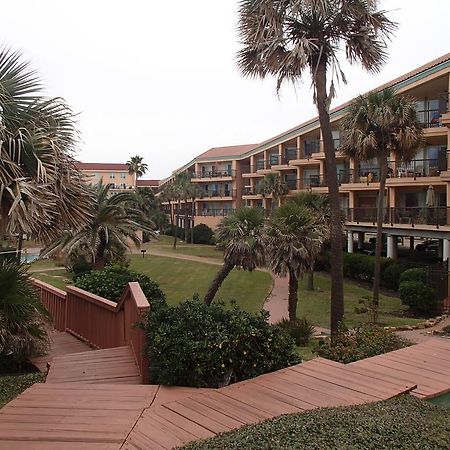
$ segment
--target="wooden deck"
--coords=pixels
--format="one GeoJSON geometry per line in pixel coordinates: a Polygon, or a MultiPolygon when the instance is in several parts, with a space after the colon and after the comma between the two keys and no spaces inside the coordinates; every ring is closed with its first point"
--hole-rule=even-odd
{"type": "Polygon", "coordinates": [[[141,384],[142,380],[131,349],[129,346],[70,354],[65,356],[55,357],[52,362],[47,376],[46,383],[69,383],[76,382],[81,383],[126,384],[130,385],[135,384],[141,384]]]}
{"type": "MultiPolygon", "coordinates": [[[[170,449],[192,441],[213,436],[218,433],[289,413],[298,413],[320,407],[350,405],[374,402],[410,392],[420,397],[431,397],[450,390],[450,340],[434,339],[425,343],[348,365],[344,365],[319,358],[305,363],[216,390],[199,390],[191,388],[171,388],[156,386],[117,384],[91,384],[76,382],[50,382],[32,386],[0,411],[0,449],[107,449],[150,450],[170,449]]],[[[75,374],[73,365],[69,372],[75,374]]]]}
{"type": "Polygon", "coordinates": [[[46,355],[33,358],[31,361],[41,372],[45,372],[47,369],[47,364],[51,363],[55,357],[64,356],[70,354],[90,351],[93,349],[80,340],[65,332],[53,331],[50,333],[51,347],[49,353],[46,355]]]}

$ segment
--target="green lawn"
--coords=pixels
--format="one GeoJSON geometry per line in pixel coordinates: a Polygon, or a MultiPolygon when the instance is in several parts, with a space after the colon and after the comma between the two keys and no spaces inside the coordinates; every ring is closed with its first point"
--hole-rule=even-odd
{"type": "Polygon", "coordinates": [[[29,374],[5,376],[0,375],[0,408],[13,399],[22,392],[29,387],[36,383],[40,382],[44,382],[45,378],[45,374],[41,373],[29,373],[29,374]]]}
{"type": "Polygon", "coordinates": [[[32,273],[32,277],[36,278],[57,288],[64,290],[67,284],[71,284],[71,275],[64,268],[59,270],[55,270],[44,272],[40,272],[32,273]]]}
{"type": "Polygon", "coordinates": [[[450,412],[408,395],[367,405],[336,408],[322,408],[298,414],[287,415],[235,430],[204,441],[187,445],[184,450],[338,450],[409,450],[414,449],[429,450],[450,449],[450,412]]]}
{"type": "MultiPolygon", "coordinates": [[[[203,263],[175,259],[171,258],[148,255],[144,258],[134,254],[131,258],[131,268],[148,275],[157,282],[165,293],[169,304],[176,304],[185,299],[192,298],[193,293],[198,293],[201,297],[205,294],[208,287],[220,267],[203,263]]],[[[267,273],[258,271],[250,272],[234,269],[224,282],[217,295],[217,299],[227,300],[231,298],[235,299],[240,306],[250,312],[257,312],[261,309],[271,285],[271,276],[267,273]]]]}
{"type": "MultiPolygon", "coordinates": [[[[330,324],[330,296],[331,282],[330,277],[326,274],[315,274],[315,285],[316,291],[312,292],[306,290],[306,279],[302,280],[299,291],[298,311],[298,315],[306,317],[316,325],[329,328],[330,324]]],[[[379,322],[384,325],[391,326],[409,325],[423,321],[425,319],[417,319],[409,317],[402,317],[402,313],[407,310],[398,297],[392,297],[381,294],[380,303],[379,322]]],[[[359,286],[347,279],[344,285],[345,295],[345,322],[347,326],[355,326],[367,320],[366,314],[356,314],[354,309],[358,306],[358,302],[363,296],[372,294],[367,288],[359,286]]]]}

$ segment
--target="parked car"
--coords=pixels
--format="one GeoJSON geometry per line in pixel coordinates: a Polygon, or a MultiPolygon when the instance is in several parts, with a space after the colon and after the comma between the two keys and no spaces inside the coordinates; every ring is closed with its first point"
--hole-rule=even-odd
{"type": "Polygon", "coordinates": [[[439,241],[435,239],[427,239],[422,242],[417,244],[415,248],[417,252],[437,253],[439,249],[439,241]]]}

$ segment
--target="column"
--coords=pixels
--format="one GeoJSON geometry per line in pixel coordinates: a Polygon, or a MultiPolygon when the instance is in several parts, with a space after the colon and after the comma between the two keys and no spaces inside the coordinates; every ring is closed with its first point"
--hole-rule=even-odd
{"type": "Polygon", "coordinates": [[[448,239],[443,239],[443,253],[442,257],[443,261],[445,261],[449,259],[450,255],[450,240],[448,239]]]}
{"type": "Polygon", "coordinates": [[[351,231],[347,231],[347,252],[349,253],[353,253],[353,232],[351,231]]]}
{"type": "Polygon", "coordinates": [[[445,260],[444,257],[444,241],[443,239],[439,239],[438,253],[438,257],[443,260],[445,260]]]}
{"type": "Polygon", "coordinates": [[[415,240],[414,236],[411,236],[409,239],[409,248],[410,252],[413,252],[415,247],[415,240]]]}
{"type": "Polygon", "coordinates": [[[358,232],[358,250],[359,250],[363,249],[364,239],[364,232],[358,232]]]}
{"type": "Polygon", "coordinates": [[[397,236],[391,235],[387,235],[387,257],[389,258],[396,259],[397,257],[397,236]]]}

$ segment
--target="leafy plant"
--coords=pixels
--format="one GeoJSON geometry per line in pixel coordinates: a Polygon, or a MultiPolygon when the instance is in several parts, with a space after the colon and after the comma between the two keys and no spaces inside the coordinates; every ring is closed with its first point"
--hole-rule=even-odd
{"type": "Polygon", "coordinates": [[[411,345],[408,341],[398,336],[393,332],[374,325],[365,325],[353,330],[349,330],[341,329],[335,339],[334,346],[329,340],[320,342],[316,350],[317,354],[322,357],[343,363],[348,363],[396,350],[411,345]]]}
{"type": "MultiPolygon", "coordinates": [[[[358,253],[344,253],[344,276],[355,279],[365,281],[370,281],[373,279],[375,266],[375,257],[358,253]]],[[[392,260],[388,258],[381,258],[381,269],[382,273],[391,263],[392,265],[392,260]]]]}
{"type": "Polygon", "coordinates": [[[378,314],[378,305],[374,301],[372,297],[366,295],[359,300],[360,307],[355,307],[355,312],[358,314],[367,314],[368,324],[375,324],[377,320],[378,314]]]}
{"type": "Polygon", "coordinates": [[[48,348],[49,342],[47,332],[49,326],[50,316],[42,305],[34,288],[26,265],[18,265],[14,262],[4,260],[0,264],[0,372],[11,371],[19,369],[29,356],[42,353],[48,348]]]}
{"type": "Polygon", "coordinates": [[[253,315],[240,309],[235,305],[230,309],[226,309],[219,302],[208,306],[195,299],[186,301],[177,306],[152,309],[144,326],[147,337],[148,355],[151,362],[150,372],[151,382],[155,384],[178,385],[204,387],[216,387],[243,380],[297,363],[299,359],[295,352],[293,339],[279,327],[267,323],[267,312],[253,315]]]}
{"type": "Polygon", "coordinates": [[[404,265],[394,262],[386,266],[382,274],[382,285],[387,288],[394,290],[398,290],[401,276],[407,269],[404,265]]]}
{"type": "Polygon", "coordinates": [[[414,281],[421,282],[425,284],[426,282],[426,269],[422,268],[412,268],[404,271],[400,276],[399,280],[399,284],[403,284],[401,283],[409,281],[414,281]]]}
{"type": "Polygon", "coordinates": [[[80,276],[75,281],[75,286],[115,302],[119,301],[125,288],[129,282],[138,281],[142,290],[152,307],[158,306],[165,303],[165,296],[158,284],[145,275],[134,271],[118,264],[113,266],[108,266],[101,270],[95,270],[80,276]]]}
{"type": "Polygon", "coordinates": [[[294,340],[297,346],[304,346],[308,344],[310,340],[314,333],[315,329],[314,325],[305,318],[299,318],[298,320],[292,321],[284,319],[278,323],[278,326],[288,333],[294,340]]]}
{"type": "Polygon", "coordinates": [[[411,310],[420,313],[431,313],[435,311],[437,304],[437,295],[435,290],[421,281],[402,281],[399,288],[400,298],[403,303],[409,306],[411,310]]]}
{"type": "Polygon", "coordinates": [[[212,245],[215,243],[214,234],[213,230],[205,224],[198,224],[200,225],[196,225],[193,229],[193,243],[196,244],[203,244],[212,245]]]}

